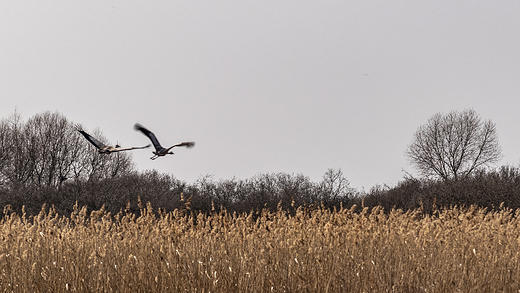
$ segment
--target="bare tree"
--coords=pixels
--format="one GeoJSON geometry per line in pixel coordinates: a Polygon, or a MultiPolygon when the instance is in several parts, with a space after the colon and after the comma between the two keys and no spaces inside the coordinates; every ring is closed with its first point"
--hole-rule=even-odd
{"type": "Polygon", "coordinates": [[[37,114],[29,119],[24,126],[24,132],[30,141],[29,157],[32,163],[33,168],[32,183],[38,186],[59,186],[69,175],[72,163],[76,159],[70,155],[77,146],[71,143],[74,133],[70,122],[60,113],[48,111],[40,114],[37,114]]]}
{"type": "Polygon", "coordinates": [[[477,169],[493,165],[501,158],[501,149],[498,142],[498,137],[495,124],[491,120],[483,121],[475,111],[470,108],[461,112],[453,111],[445,115],[438,113],[433,116],[415,132],[412,142],[408,147],[405,154],[420,174],[429,178],[440,178],[444,180],[459,180],[464,179],[477,169]]]}
{"type": "MultiPolygon", "coordinates": [[[[0,184],[7,187],[36,186],[49,186],[56,187],[61,185],[66,179],[85,180],[97,180],[118,177],[130,173],[134,167],[131,155],[120,153],[102,156],[91,148],[88,142],[76,130],[76,125],[69,121],[60,113],[48,111],[32,116],[25,123],[21,116],[16,112],[6,119],[0,120],[0,184]]],[[[101,132],[96,130],[95,134],[103,141],[106,141],[101,132]]]]}
{"type": "Polygon", "coordinates": [[[349,187],[350,183],[344,175],[341,169],[328,169],[326,173],[322,176],[322,180],[319,185],[320,195],[320,200],[325,201],[334,201],[343,199],[352,198],[355,194],[354,188],[349,187]]]}
{"type": "Polygon", "coordinates": [[[21,115],[17,112],[16,112],[7,118],[0,121],[1,141],[1,156],[2,160],[0,166],[0,176],[3,184],[12,187],[23,186],[29,181],[33,173],[34,167],[29,156],[31,142],[24,131],[24,124],[21,115]]]}
{"type": "Polygon", "coordinates": [[[10,128],[8,123],[6,119],[2,119],[0,122],[0,185],[4,185],[4,184],[8,183],[7,171],[11,164],[9,148],[10,148],[10,128]]]}

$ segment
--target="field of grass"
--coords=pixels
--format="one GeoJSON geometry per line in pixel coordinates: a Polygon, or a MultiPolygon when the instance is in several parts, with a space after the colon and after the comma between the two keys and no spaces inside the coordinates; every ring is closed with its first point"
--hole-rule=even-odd
{"type": "Polygon", "coordinates": [[[471,207],[439,210],[432,216],[423,215],[420,211],[403,212],[399,210],[384,211],[377,207],[372,210],[356,208],[331,211],[321,208],[300,208],[293,214],[282,211],[233,215],[222,212],[209,215],[196,214],[186,210],[154,214],[149,206],[142,209],[140,215],[126,214],[110,215],[101,210],[87,215],[86,210],[76,208],[73,214],[66,217],[44,210],[36,217],[27,219],[24,215],[10,214],[7,210],[0,224],[0,291],[13,292],[310,292],[519,292],[520,288],[520,226],[520,211],[502,210],[493,213],[471,207]]]}

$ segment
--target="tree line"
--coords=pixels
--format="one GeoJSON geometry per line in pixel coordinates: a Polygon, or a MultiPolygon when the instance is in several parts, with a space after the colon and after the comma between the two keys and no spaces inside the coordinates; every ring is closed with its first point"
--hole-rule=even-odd
{"type": "MultiPolygon", "coordinates": [[[[156,171],[137,172],[130,153],[120,152],[108,154],[101,154],[91,148],[88,141],[76,130],[84,128],[70,121],[60,113],[47,111],[33,116],[25,121],[18,112],[0,121],[0,206],[10,205],[14,209],[20,211],[24,205],[26,212],[37,213],[43,204],[54,205],[57,210],[66,214],[71,211],[75,203],[93,210],[103,207],[111,212],[116,213],[122,209],[137,211],[140,203],[150,202],[153,206],[167,210],[186,207],[202,211],[224,208],[237,211],[246,212],[255,208],[265,208],[276,209],[281,201],[284,207],[321,202],[331,205],[355,196],[355,192],[349,185],[341,170],[330,170],[325,174],[321,182],[313,182],[307,177],[301,174],[293,175],[283,173],[271,174],[260,174],[250,179],[213,180],[211,176],[203,176],[190,185],[168,174],[161,174],[156,171]]],[[[100,140],[106,142],[105,138],[100,130],[95,130],[91,133],[100,140]]]]}
{"type": "MultiPolygon", "coordinates": [[[[284,209],[290,211],[302,206],[318,205],[331,209],[356,205],[360,208],[380,206],[387,210],[398,208],[406,210],[419,208],[428,213],[433,213],[436,208],[475,204],[492,209],[498,208],[503,204],[511,208],[520,208],[520,171],[517,167],[505,166],[495,170],[484,168],[497,161],[500,155],[495,126],[489,121],[482,122],[472,109],[461,112],[451,112],[446,115],[437,114],[417,130],[405,154],[419,171],[419,179],[409,175],[395,186],[376,186],[367,191],[360,191],[353,189],[341,170],[329,169],[317,183],[302,174],[288,174],[284,173],[260,174],[248,179],[237,179],[215,180],[208,174],[191,183],[177,179],[173,175],[160,173],[155,170],[137,171],[129,153],[98,154],[76,130],[82,126],[68,121],[62,114],[55,112],[42,112],[24,121],[17,112],[0,121],[0,205],[18,213],[37,214],[44,204],[54,207],[59,214],[68,215],[72,212],[74,205],[85,206],[90,210],[104,209],[114,214],[122,211],[138,213],[145,203],[149,203],[155,208],[164,211],[179,209],[190,210],[194,212],[209,212],[222,209],[232,212],[247,213],[253,211],[284,209]]],[[[107,142],[101,131],[95,130],[91,133],[101,140],[107,142]]]]}

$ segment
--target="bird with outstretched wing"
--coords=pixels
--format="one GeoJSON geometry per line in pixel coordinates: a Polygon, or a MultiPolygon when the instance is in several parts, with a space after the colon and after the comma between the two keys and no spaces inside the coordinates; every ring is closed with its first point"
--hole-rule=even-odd
{"type": "Polygon", "coordinates": [[[153,133],[138,123],[137,122],[134,126],[135,131],[140,131],[150,139],[155,148],[155,151],[153,151],[154,157],[153,155],[150,159],[154,160],[160,156],[164,156],[168,154],[169,154],[173,155],[174,153],[170,151],[172,148],[177,147],[182,147],[191,148],[195,146],[195,142],[184,142],[171,146],[168,148],[164,148],[159,142],[154,133],[153,133]]]}
{"type": "Polygon", "coordinates": [[[119,145],[113,146],[106,145],[100,141],[90,135],[86,132],[79,128],[78,127],[78,132],[82,134],[89,142],[97,148],[99,153],[102,154],[107,154],[115,152],[126,151],[136,149],[142,149],[147,148],[151,146],[150,144],[146,146],[140,147],[120,147],[119,145]]]}

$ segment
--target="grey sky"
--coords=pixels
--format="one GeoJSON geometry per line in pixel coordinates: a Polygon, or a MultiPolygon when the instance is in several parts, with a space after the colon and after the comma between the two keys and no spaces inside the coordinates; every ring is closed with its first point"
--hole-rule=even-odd
{"type": "Polygon", "coordinates": [[[132,129],[133,123],[139,122],[154,132],[164,146],[192,139],[198,143],[194,149],[177,149],[176,155],[150,161],[151,150],[137,150],[132,155],[140,170],[153,168],[190,182],[208,173],[216,179],[248,178],[260,173],[302,173],[317,182],[328,168],[341,168],[353,187],[368,189],[376,184],[394,185],[403,178],[402,169],[413,173],[403,154],[416,129],[435,113],[472,107],[484,118],[496,122],[504,157],[501,164],[518,164],[520,156],[520,1],[161,1],[105,0],[100,1],[2,1],[0,5],[0,117],[6,117],[16,110],[26,118],[47,110],[62,112],[71,121],[81,123],[89,130],[99,127],[111,142],[127,146],[147,143],[146,137],[132,129]]]}

